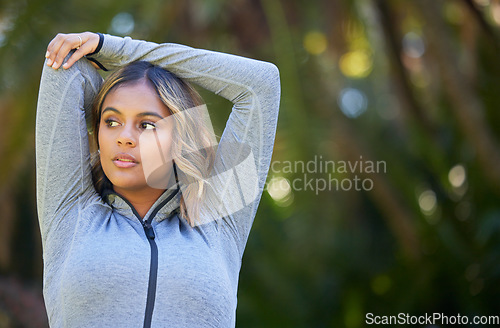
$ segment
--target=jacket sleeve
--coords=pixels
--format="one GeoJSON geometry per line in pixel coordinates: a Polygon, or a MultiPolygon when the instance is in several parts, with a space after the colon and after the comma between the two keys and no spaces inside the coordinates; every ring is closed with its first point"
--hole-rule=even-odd
{"type": "Polygon", "coordinates": [[[89,111],[93,99],[103,79],[86,59],[81,59],[68,70],[60,68],[56,70],[44,64],[41,79],[37,106],[36,121],[36,160],[37,202],[38,214],[42,237],[44,244],[49,234],[55,233],[66,236],[73,231],[83,206],[90,197],[96,194],[92,182],[90,166],[90,157],[85,113],[89,111]]]}
{"type": "Polygon", "coordinates": [[[221,219],[235,239],[241,255],[245,246],[261,196],[265,183],[271,159],[275,136],[280,98],[279,72],[276,66],[269,63],[228,54],[192,48],[187,46],[168,43],[162,44],[104,35],[104,41],[99,52],[92,57],[108,69],[114,69],[137,60],[149,61],[170,71],[179,76],[231,101],[233,106],[217,149],[214,172],[211,183],[215,197],[206,209],[214,220],[221,219]]]}

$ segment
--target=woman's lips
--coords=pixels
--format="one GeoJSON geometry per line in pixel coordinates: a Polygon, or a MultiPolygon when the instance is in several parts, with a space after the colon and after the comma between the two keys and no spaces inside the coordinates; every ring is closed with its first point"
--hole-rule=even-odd
{"type": "Polygon", "coordinates": [[[138,163],[134,156],[131,155],[126,153],[119,153],[114,157],[113,162],[117,167],[122,168],[128,168],[136,166],[138,163]]]}
{"type": "Polygon", "coordinates": [[[124,168],[128,168],[136,166],[137,164],[136,162],[131,160],[125,159],[116,159],[112,161],[117,167],[124,168]]]}

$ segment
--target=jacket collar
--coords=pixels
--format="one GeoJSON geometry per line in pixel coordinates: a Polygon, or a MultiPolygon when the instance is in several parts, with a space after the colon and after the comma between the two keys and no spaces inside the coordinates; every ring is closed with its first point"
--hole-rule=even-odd
{"type": "MultiPolygon", "coordinates": [[[[151,207],[143,219],[151,222],[150,215],[156,212],[154,219],[159,222],[171,216],[179,211],[181,194],[177,186],[171,188],[164,191],[151,207]]],[[[114,191],[113,189],[104,189],[102,197],[106,203],[108,203],[115,211],[128,218],[134,219],[136,218],[135,209],[131,203],[122,196],[114,191]]]]}

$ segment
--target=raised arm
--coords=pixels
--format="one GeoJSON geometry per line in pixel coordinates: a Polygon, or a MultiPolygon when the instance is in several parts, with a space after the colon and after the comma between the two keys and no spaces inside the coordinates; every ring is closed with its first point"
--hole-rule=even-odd
{"type": "Polygon", "coordinates": [[[274,64],[222,53],[198,49],[176,44],[162,44],[104,35],[101,49],[91,58],[108,69],[114,69],[137,60],[145,60],[169,70],[184,79],[199,85],[231,101],[234,105],[225,128],[218,147],[214,181],[219,183],[214,190],[225,203],[221,204],[223,208],[219,210],[233,235],[240,251],[243,251],[263,189],[269,168],[275,136],[280,96],[280,86],[278,70],[274,64]],[[236,188],[227,187],[231,180],[236,188]]]}
{"type": "Polygon", "coordinates": [[[90,159],[85,111],[89,109],[93,99],[103,80],[87,60],[80,60],[69,69],[55,69],[43,64],[36,118],[36,162],[37,184],[37,205],[42,237],[44,244],[49,235],[56,233],[63,239],[67,233],[71,233],[78,219],[78,214],[90,197],[95,196],[90,169],[90,159]]]}

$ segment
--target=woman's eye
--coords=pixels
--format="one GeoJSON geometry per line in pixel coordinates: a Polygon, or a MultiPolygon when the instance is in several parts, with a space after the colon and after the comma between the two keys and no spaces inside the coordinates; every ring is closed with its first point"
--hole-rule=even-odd
{"type": "Polygon", "coordinates": [[[154,129],[156,128],[155,124],[148,122],[145,122],[141,123],[141,128],[144,129],[154,129]]]}
{"type": "Polygon", "coordinates": [[[119,123],[113,120],[107,119],[109,120],[105,120],[106,125],[110,127],[115,127],[119,125],[119,123]]]}

